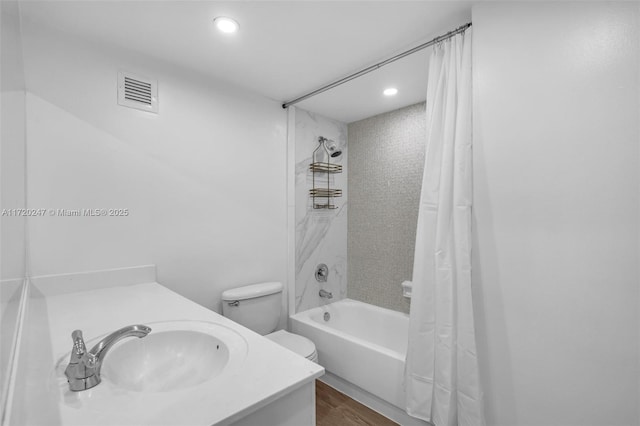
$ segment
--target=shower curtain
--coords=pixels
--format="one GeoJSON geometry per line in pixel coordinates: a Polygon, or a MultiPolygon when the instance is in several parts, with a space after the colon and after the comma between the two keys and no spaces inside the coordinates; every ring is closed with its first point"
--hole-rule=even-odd
{"type": "Polygon", "coordinates": [[[479,384],[471,290],[471,242],[472,160],[471,49],[472,29],[469,29],[435,46],[430,56],[426,105],[427,119],[426,156],[418,218],[413,275],[413,290],[410,309],[409,343],[405,371],[406,410],[409,415],[432,422],[437,426],[485,426],[482,396],[479,384]]]}

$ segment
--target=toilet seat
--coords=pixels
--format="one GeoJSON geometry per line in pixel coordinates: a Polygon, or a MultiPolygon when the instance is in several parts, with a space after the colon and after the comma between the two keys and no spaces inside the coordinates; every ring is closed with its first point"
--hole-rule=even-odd
{"type": "Polygon", "coordinates": [[[284,330],[280,330],[264,336],[270,340],[312,361],[317,362],[317,354],[315,344],[306,337],[291,333],[284,330]]]}

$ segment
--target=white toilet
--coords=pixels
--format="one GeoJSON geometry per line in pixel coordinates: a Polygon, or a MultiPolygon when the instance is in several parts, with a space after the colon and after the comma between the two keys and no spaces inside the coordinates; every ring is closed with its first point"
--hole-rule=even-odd
{"type": "Polygon", "coordinates": [[[317,362],[317,354],[315,344],[305,337],[282,330],[274,332],[279,322],[281,309],[283,284],[279,282],[266,282],[227,290],[222,293],[223,315],[228,318],[256,332],[286,348],[312,361],[317,362]]]}

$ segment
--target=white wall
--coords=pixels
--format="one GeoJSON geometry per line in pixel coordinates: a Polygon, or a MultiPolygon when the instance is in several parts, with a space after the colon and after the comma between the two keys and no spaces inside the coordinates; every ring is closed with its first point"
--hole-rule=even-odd
{"type": "Polygon", "coordinates": [[[474,53],[474,211],[475,217],[474,278],[479,356],[486,395],[487,417],[489,425],[638,425],[638,332],[639,120],[639,3],[535,3],[481,3],[473,7],[474,53]]]}
{"type": "MultiPolygon", "coordinates": [[[[17,2],[1,1],[0,6],[0,171],[0,211],[25,208],[24,178],[25,174],[25,102],[24,75],[22,61],[19,13],[17,2]]],[[[25,220],[23,216],[15,216],[3,214],[0,218],[0,393],[0,419],[3,417],[7,395],[9,372],[15,342],[20,311],[21,292],[25,275],[25,220]]]]}
{"type": "Polygon", "coordinates": [[[286,281],[286,114],[276,102],[188,72],[167,63],[73,38],[24,22],[25,64],[27,92],[28,190],[30,207],[52,209],[129,208],[129,217],[40,217],[30,220],[30,237],[33,275],[87,271],[156,263],[159,282],[196,302],[219,311],[222,290],[259,281],[286,281]],[[124,70],[158,79],[159,115],[116,105],[117,71],[124,70]]]}
{"type": "MultiPolygon", "coordinates": [[[[25,136],[24,132],[25,118],[25,98],[24,75],[22,60],[20,27],[18,5],[14,2],[1,2],[1,26],[0,51],[2,56],[0,63],[0,117],[1,121],[0,132],[0,184],[0,210],[25,208],[24,176],[25,170],[25,136]]],[[[1,233],[0,246],[0,279],[12,279],[25,277],[24,245],[25,221],[23,216],[1,215],[0,220],[1,233]]]]}

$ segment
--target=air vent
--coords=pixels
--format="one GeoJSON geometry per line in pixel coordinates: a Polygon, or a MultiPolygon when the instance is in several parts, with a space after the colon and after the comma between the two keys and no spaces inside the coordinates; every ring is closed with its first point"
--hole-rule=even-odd
{"type": "Polygon", "coordinates": [[[124,106],[128,107],[156,113],[158,112],[157,85],[156,81],[126,72],[119,72],[118,77],[118,104],[124,106]]]}

